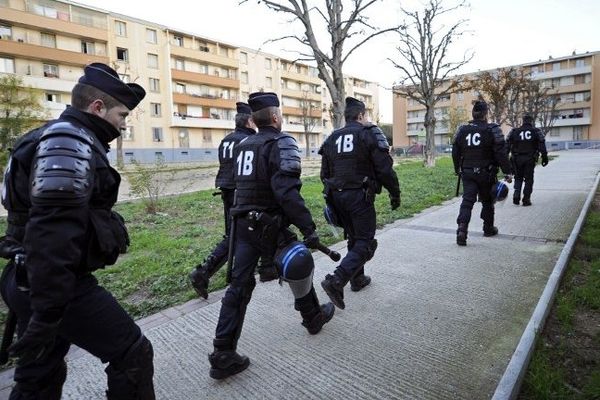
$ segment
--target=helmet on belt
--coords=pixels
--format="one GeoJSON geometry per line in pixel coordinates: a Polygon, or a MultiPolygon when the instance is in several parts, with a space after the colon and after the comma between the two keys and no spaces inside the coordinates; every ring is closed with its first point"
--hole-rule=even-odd
{"type": "Polygon", "coordinates": [[[288,280],[300,280],[305,278],[311,274],[314,268],[314,261],[310,250],[301,242],[297,241],[293,241],[283,248],[278,250],[275,256],[275,264],[279,270],[281,278],[288,280]]]}
{"type": "Polygon", "coordinates": [[[503,181],[498,181],[492,186],[491,193],[492,200],[493,202],[505,200],[508,195],[509,192],[509,188],[507,184],[503,181]]]}
{"type": "Polygon", "coordinates": [[[330,225],[337,227],[341,227],[341,224],[337,215],[334,211],[332,207],[327,204],[326,204],[323,209],[323,213],[326,221],[330,225]]]}

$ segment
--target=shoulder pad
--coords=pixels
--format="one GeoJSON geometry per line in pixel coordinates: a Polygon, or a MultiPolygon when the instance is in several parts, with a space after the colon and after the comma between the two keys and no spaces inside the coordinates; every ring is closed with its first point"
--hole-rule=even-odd
{"type": "Polygon", "coordinates": [[[83,204],[88,199],[92,189],[92,174],[91,167],[93,138],[84,130],[66,122],[60,122],[49,127],[42,133],[34,159],[31,178],[31,201],[33,205],[58,205],[75,206],[83,204]]]}
{"type": "Polygon", "coordinates": [[[279,151],[280,169],[283,173],[299,177],[301,173],[301,158],[299,149],[296,141],[291,135],[284,134],[277,138],[277,144],[279,151]]]}
{"type": "Polygon", "coordinates": [[[380,150],[389,151],[389,144],[385,135],[381,129],[376,125],[370,124],[372,125],[366,125],[365,128],[367,130],[374,134],[377,141],[377,146],[380,150]]]}

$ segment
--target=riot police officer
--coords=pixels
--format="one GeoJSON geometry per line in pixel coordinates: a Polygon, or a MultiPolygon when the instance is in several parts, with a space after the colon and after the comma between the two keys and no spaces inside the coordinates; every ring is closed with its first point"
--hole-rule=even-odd
{"type": "Polygon", "coordinates": [[[291,277],[290,286],[295,297],[295,309],[299,311],[303,319],[302,324],[310,334],[317,334],[334,315],[334,306],[330,303],[320,306],[312,283],[313,263],[312,258],[304,245],[296,241],[296,236],[287,228],[291,224],[295,225],[303,235],[307,247],[316,248],[319,243],[316,227],[300,193],[302,183],[300,179],[301,167],[300,154],[294,138],[281,132],[282,118],[278,96],[274,93],[257,92],[250,95],[248,102],[253,112],[252,117],[258,128],[258,133],[239,143],[234,151],[235,197],[231,213],[233,217],[231,231],[235,245],[232,270],[228,273],[230,284],[223,298],[214,341],[214,352],[208,356],[211,367],[209,375],[215,379],[222,379],[242,371],[249,366],[249,358],[236,353],[237,345],[241,332],[247,305],[250,301],[255,284],[254,272],[260,255],[274,255],[279,247],[278,254],[285,253],[285,257],[280,257],[281,275],[291,277]]]}
{"type": "MultiPolygon", "coordinates": [[[[214,185],[219,188],[223,203],[225,223],[225,234],[222,241],[216,246],[208,257],[190,273],[191,283],[198,295],[206,299],[208,295],[208,287],[209,279],[224,265],[228,258],[230,223],[230,209],[233,204],[235,186],[234,177],[234,161],[233,156],[234,150],[238,143],[256,133],[256,127],[251,117],[251,110],[248,104],[241,102],[236,102],[237,113],[235,117],[236,130],[225,136],[218,147],[219,168],[214,185]]],[[[279,278],[272,257],[261,258],[261,263],[258,267],[260,280],[264,282],[279,278]]]]}
{"type": "Polygon", "coordinates": [[[72,342],[107,363],[108,399],[154,399],[153,376],[153,350],[150,342],[131,318],[110,293],[100,286],[91,272],[115,263],[119,254],[125,252],[130,241],[122,217],[111,210],[117,198],[121,175],[109,165],[107,157],[110,142],[115,139],[126,126],[126,118],[145,96],[144,88],[134,83],[124,83],[113,69],[102,63],[94,63],[85,67],[84,73],[72,91],[72,104],[57,119],[21,137],[16,143],[5,175],[3,204],[8,211],[7,240],[18,245],[13,253],[14,259],[3,271],[0,287],[3,298],[12,313],[16,313],[18,339],[9,349],[10,354],[18,359],[14,375],[15,383],[10,399],[60,399],[67,371],[64,359],[72,342]]]}
{"type": "Polygon", "coordinates": [[[398,179],[393,167],[393,161],[389,153],[389,146],[384,134],[378,127],[367,120],[365,103],[351,97],[347,97],[345,111],[346,126],[332,133],[326,140],[319,151],[322,156],[320,177],[324,185],[324,193],[328,206],[343,226],[345,235],[348,240],[348,252],[337,268],[322,281],[322,287],[336,306],[341,309],[345,308],[343,297],[343,288],[350,281],[352,291],[359,291],[371,283],[371,278],[364,274],[364,264],[373,257],[378,243],[374,238],[376,227],[376,213],[374,205],[375,195],[381,192],[382,186],[386,188],[389,194],[391,206],[393,210],[400,206],[400,191],[398,179]]]}
{"type": "Polygon", "coordinates": [[[460,126],[454,138],[452,148],[452,155],[455,173],[463,180],[463,197],[457,221],[457,245],[466,246],[468,229],[473,206],[478,197],[482,204],[481,217],[483,221],[483,234],[487,237],[496,235],[499,231],[494,225],[494,201],[492,197],[491,190],[497,180],[498,166],[504,171],[506,181],[510,183],[512,179],[510,165],[508,160],[505,140],[499,125],[492,123],[487,123],[488,104],[479,100],[474,103],[472,111],[473,120],[467,124],[460,126]]]}
{"type": "Polygon", "coordinates": [[[515,182],[514,183],[513,203],[518,206],[521,198],[521,189],[524,182],[522,206],[530,206],[534,180],[534,169],[539,155],[541,154],[542,166],[545,167],[548,163],[548,158],[544,135],[541,130],[535,127],[533,117],[528,114],[524,114],[522,121],[522,126],[512,129],[507,138],[508,148],[511,164],[513,168],[515,182]]]}

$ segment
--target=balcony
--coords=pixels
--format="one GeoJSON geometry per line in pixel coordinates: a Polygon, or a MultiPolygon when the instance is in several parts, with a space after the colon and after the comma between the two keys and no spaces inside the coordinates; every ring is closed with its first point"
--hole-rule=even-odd
{"type": "Polygon", "coordinates": [[[43,107],[47,110],[49,119],[57,119],[64,110],[66,109],[67,105],[65,104],[60,103],[56,102],[47,101],[43,102],[43,107]]]}
{"type": "Polygon", "coordinates": [[[236,107],[236,99],[227,99],[208,97],[202,97],[199,95],[194,95],[183,93],[173,93],[173,102],[177,104],[185,104],[205,106],[218,108],[235,109],[236,107]]]}
{"type": "Polygon", "coordinates": [[[105,56],[101,56],[81,53],[53,48],[16,41],[4,40],[0,40],[1,45],[0,50],[1,53],[9,54],[14,57],[19,58],[38,60],[49,61],[53,63],[81,66],[81,67],[94,62],[109,63],[109,58],[105,56]]]}
{"type": "MultiPolygon", "coordinates": [[[[282,113],[285,115],[303,116],[303,109],[299,107],[295,107],[283,106],[282,109],[282,113]]],[[[311,117],[318,118],[322,118],[322,113],[321,109],[317,108],[318,109],[313,109],[311,113],[310,114],[311,117]]]]}
{"type": "Polygon", "coordinates": [[[175,114],[172,119],[171,126],[177,127],[198,128],[205,128],[220,129],[233,130],[235,127],[235,121],[232,120],[207,118],[191,116],[184,116],[177,114],[175,114]]]}
{"type": "Polygon", "coordinates": [[[226,78],[205,74],[174,69],[172,69],[171,72],[173,80],[209,85],[214,87],[218,87],[231,88],[239,90],[240,86],[240,81],[238,80],[226,78]]]}
{"type": "Polygon", "coordinates": [[[44,77],[40,76],[24,75],[20,76],[23,80],[24,85],[33,87],[37,89],[50,91],[57,92],[71,92],[76,83],[75,81],[65,80],[66,79],[44,77]]]}
{"type": "Polygon", "coordinates": [[[369,86],[361,87],[353,86],[352,90],[353,88],[354,93],[358,94],[369,95],[373,95],[373,91],[371,90],[370,90],[369,86]]]}
{"type": "MultiPolygon", "coordinates": [[[[286,132],[297,133],[305,133],[304,126],[303,124],[297,123],[284,123],[282,126],[282,131],[286,132]]],[[[310,133],[313,134],[318,134],[322,133],[323,129],[323,127],[319,124],[320,120],[312,129],[310,133]]]]}
{"type": "Polygon", "coordinates": [[[321,79],[316,76],[312,76],[299,73],[290,71],[282,68],[281,73],[281,78],[284,79],[290,79],[296,81],[312,83],[320,86],[321,84],[321,79]]]}
{"type": "Polygon", "coordinates": [[[531,77],[535,80],[558,78],[568,76],[583,74],[592,72],[592,66],[585,66],[583,67],[566,69],[562,70],[552,71],[533,73],[531,77]]]}
{"type": "Polygon", "coordinates": [[[2,20],[6,21],[15,26],[19,26],[55,32],[55,33],[74,37],[82,37],[94,39],[104,42],[108,42],[108,29],[101,29],[73,23],[68,20],[63,20],[56,18],[51,18],[9,8],[2,7],[2,20]]]}
{"type": "Polygon", "coordinates": [[[549,90],[549,93],[554,94],[561,94],[565,93],[578,92],[591,91],[592,88],[591,83],[581,83],[583,84],[578,84],[563,86],[559,86],[549,90]]]}
{"type": "Polygon", "coordinates": [[[282,96],[290,97],[300,99],[306,99],[311,100],[316,102],[320,102],[321,100],[321,94],[300,90],[293,89],[283,88],[281,92],[282,96]]]}
{"type": "Polygon", "coordinates": [[[200,49],[192,49],[184,47],[174,46],[170,46],[171,55],[199,61],[203,61],[210,64],[223,66],[227,67],[238,68],[239,66],[239,60],[235,58],[230,58],[199,50],[200,49]]]}
{"type": "Polygon", "coordinates": [[[590,118],[588,117],[581,117],[577,118],[560,118],[555,120],[553,124],[553,127],[577,126],[586,125],[590,125],[590,118]]]}
{"type": "Polygon", "coordinates": [[[574,109],[587,109],[591,108],[591,102],[589,101],[581,101],[579,102],[573,101],[569,102],[559,102],[556,107],[557,110],[574,109]]]}

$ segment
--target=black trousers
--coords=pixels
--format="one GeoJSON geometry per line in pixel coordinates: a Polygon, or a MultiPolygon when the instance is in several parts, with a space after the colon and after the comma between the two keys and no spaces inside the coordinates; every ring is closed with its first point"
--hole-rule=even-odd
{"type": "Polygon", "coordinates": [[[335,271],[343,281],[347,281],[360,274],[364,273],[364,264],[373,257],[375,250],[376,213],[374,205],[374,195],[371,194],[366,197],[364,189],[347,189],[342,191],[332,190],[330,193],[332,203],[339,217],[348,241],[347,247],[348,251],[335,271]]]}
{"type": "Polygon", "coordinates": [[[482,208],[480,216],[483,221],[484,226],[494,226],[494,205],[492,201],[491,192],[492,187],[495,182],[495,177],[486,172],[475,173],[466,171],[462,173],[463,191],[462,201],[457,221],[458,224],[469,224],[473,207],[478,197],[482,204],[482,208]]]}
{"type": "MultiPolygon", "coordinates": [[[[60,378],[60,372],[64,370],[64,359],[71,345],[75,344],[98,358],[104,363],[120,365],[124,363],[123,359],[134,344],[138,342],[142,334],[140,329],[133,320],[110,293],[99,285],[95,277],[89,274],[77,280],[73,297],[64,312],[54,347],[46,359],[15,368],[14,379],[17,383],[10,398],[21,398],[17,392],[26,393],[37,393],[49,386],[62,386],[65,377],[60,378]],[[63,379],[58,383],[56,379],[63,379]]],[[[23,334],[32,315],[29,293],[17,289],[14,263],[9,263],[3,272],[0,282],[0,291],[5,302],[17,315],[17,337],[23,334]]],[[[111,379],[119,379],[123,377],[114,375],[115,368],[109,370],[110,366],[107,370],[109,390],[111,386],[111,379]]],[[[153,371],[152,361],[146,368],[151,369],[150,377],[153,371]]],[[[124,394],[130,393],[130,388],[124,388],[124,394]]]]}
{"type": "Polygon", "coordinates": [[[515,173],[514,191],[513,196],[516,198],[520,198],[521,194],[521,189],[523,186],[523,199],[530,199],[533,190],[534,176],[534,171],[536,163],[534,155],[515,155],[512,160],[515,173]]]}
{"type": "MultiPolygon", "coordinates": [[[[218,261],[215,265],[220,265],[225,262],[228,256],[229,246],[229,236],[231,227],[230,210],[233,205],[234,199],[234,189],[221,189],[221,194],[223,205],[225,226],[225,230],[223,240],[216,245],[211,254],[218,261]]],[[[210,271],[212,276],[215,271],[210,271]]]]}
{"type": "MultiPolygon", "coordinates": [[[[235,350],[243,327],[247,306],[251,299],[256,283],[254,273],[260,256],[266,256],[272,259],[278,247],[283,247],[291,241],[298,239],[286,228],[266,234],[261,225],[251,222],[243,216],[237,218],[236,223],[234,262],[231,272],[231,282],[222,300],[222,304],[215,333],[215,337],[220,344],[218,350],[235,350]]],[[[301,311],[301,315],[315,313],[313,309],[319,307],[314,288],[309,295],[295,301],[295,309],[301,311]]]]}

